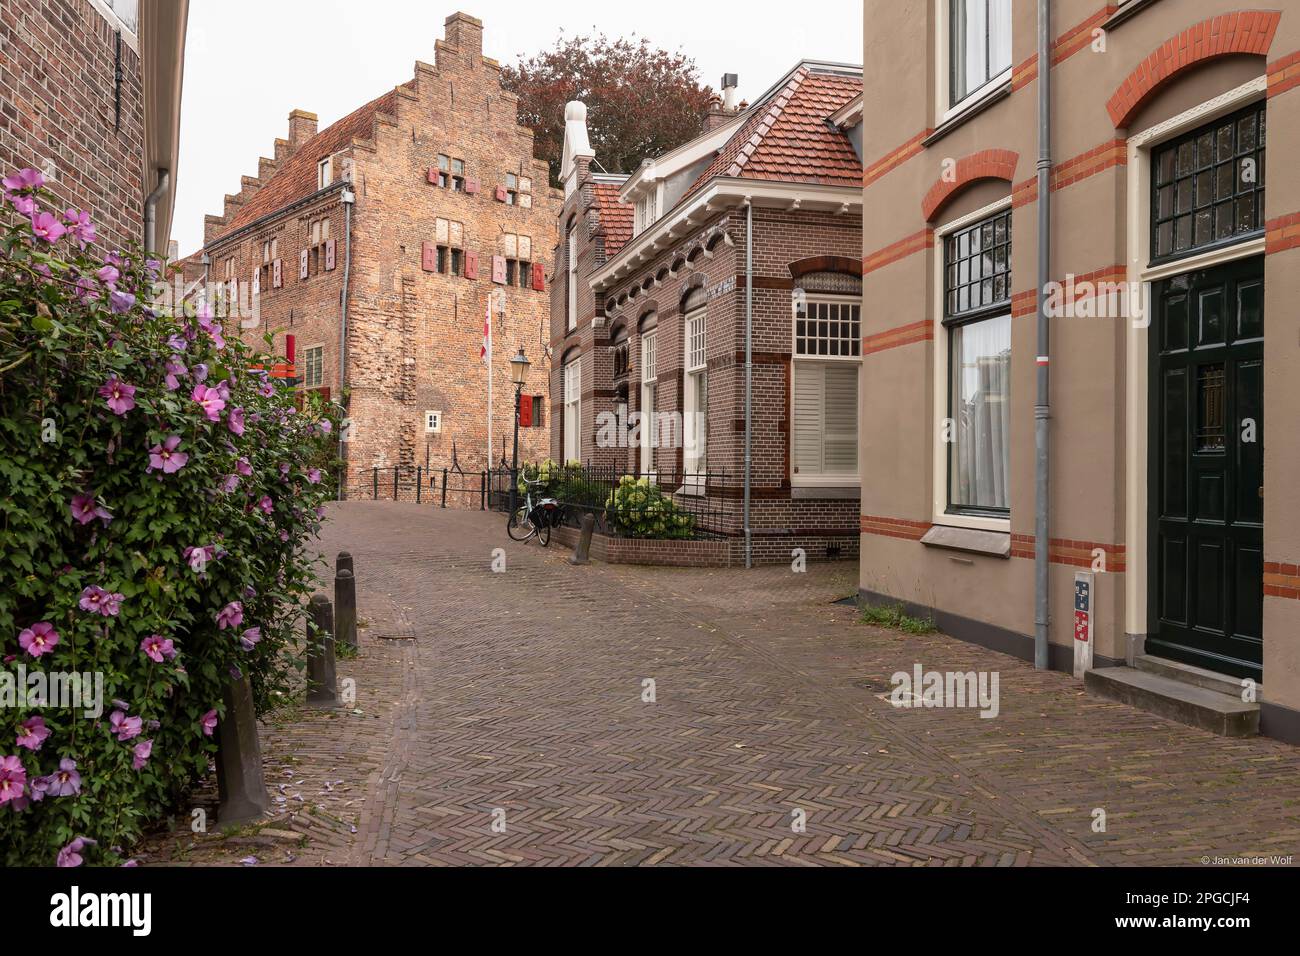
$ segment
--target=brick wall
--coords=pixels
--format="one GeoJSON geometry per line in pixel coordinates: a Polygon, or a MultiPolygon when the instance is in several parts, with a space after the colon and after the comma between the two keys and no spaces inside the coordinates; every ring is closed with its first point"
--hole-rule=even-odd
{"type": "Polygon", "coordinates": [[[28,167],[52,173],[50,187],[63,206],[89,210],[105,248],[120,248],[143,239],[143,107],[141,61],[124,35],[121,48],[120,116],[115,109],[116,28],[87,0],[0,0],[0,167],[5,171],[28,167]]]}

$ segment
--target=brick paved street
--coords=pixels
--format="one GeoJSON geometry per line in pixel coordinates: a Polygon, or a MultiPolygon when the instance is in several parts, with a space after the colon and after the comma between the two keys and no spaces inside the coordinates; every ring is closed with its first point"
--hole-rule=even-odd
{"type": "Polygon", "coordinates": [[[783,568],[696,570],[567,564],[567,551],[508,542],[500,516],[403,504],[358,502],[333,506],[322,548],[352,550],[357,568],[363,654],[338,666],[357,686],[356,711],[328,715],[287,711],[263,730],[265,765],[281,811],[270,832],[231,840],[162,841],[150,860],[229,862],[251,853],[266,864],[905,864],[910,865],[1197,864],[1202,855],[1292,855],[1300,846],[1300,751],[1266,739],[1227,740],[1088,695],[1071,678],[938,635],[912,636],[865,626],[852,608],[832,603],[855,592],[855,564],[812,565],[804,575],[783,568]],[[920,663],[928,670],[998,670],[1002,705],[997,719],[981,719],[976,710],[900,710],[888,704],[889,675],[920,663]],[[491,572],[492,549],[505,548],[507,572],[491,572]],[[1106,832],[1091,831],[1095,807],[1106,811],[1106,832]],[[655,681],[656,702],[642,702],[644,679],[655,681]],[[796,810],[806,815],[806,833],[792,830],[796,810]]]}

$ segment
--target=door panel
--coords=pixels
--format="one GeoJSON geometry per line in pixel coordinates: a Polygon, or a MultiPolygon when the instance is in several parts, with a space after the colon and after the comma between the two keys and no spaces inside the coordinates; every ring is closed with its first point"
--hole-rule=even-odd
{"type": "Polygon", "coordinates": [[[1163,280],[1153,288],[1155,332],[1151,371],[1152,487],[1159,492],[1151,495],[1152,613],[1147,642],[1150,652],[1227,673],[1260,678],[1262,657],[1263,264],[1260,258],[1163,280]]]}

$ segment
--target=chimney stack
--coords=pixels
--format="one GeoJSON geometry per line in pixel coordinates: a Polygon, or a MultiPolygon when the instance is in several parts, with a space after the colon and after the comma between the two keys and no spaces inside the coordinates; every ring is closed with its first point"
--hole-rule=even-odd
{"type": "Polygon", "coordinates": [[[482,56],[483,21],[462,12],[456,12],[446,18],[444,32],[446,45],[457,50],[471,60],[482,56]]]}
{"type": "Polygon", "coordinates": [[[738,75],[733,73],[723,74],[721,83],[723,94],[723,108],[730,112],[735,112],[735,98],[738,81],[738,75]]]}
{"type": "Polygon", "coordinates": [[[316,114],[299,109],[294,109],[289,116],[289,140],[292,148],[297,148],[317,134],[318,118],[316,114]]]}

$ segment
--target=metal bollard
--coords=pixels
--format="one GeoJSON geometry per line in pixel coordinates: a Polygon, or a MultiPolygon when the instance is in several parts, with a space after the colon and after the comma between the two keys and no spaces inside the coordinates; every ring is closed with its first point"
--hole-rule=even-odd
{"type": "Polygon", "coordinates": [[[326,595],[318,594],[311,598],[308,615],[307,704],[318,709],[333,709],[338,703],[334,644],[334,630],[333,609],[326,595]]]}
{"type": "Polygon", "coordinates": [[[358,648],[357,610],[355,580],[353,572],[350,568],[341,568],[336,572],[335,587],[335,618],[337,639],[340,644],[354,649],[358,648]]]}
{"type": "Polygon", "coordinates": [[[595,521],[594,514],[587,513],[582,516],[580,536],[570,561],[571,565],[584,565],[589,563],[589,556],[595,521]]]}

